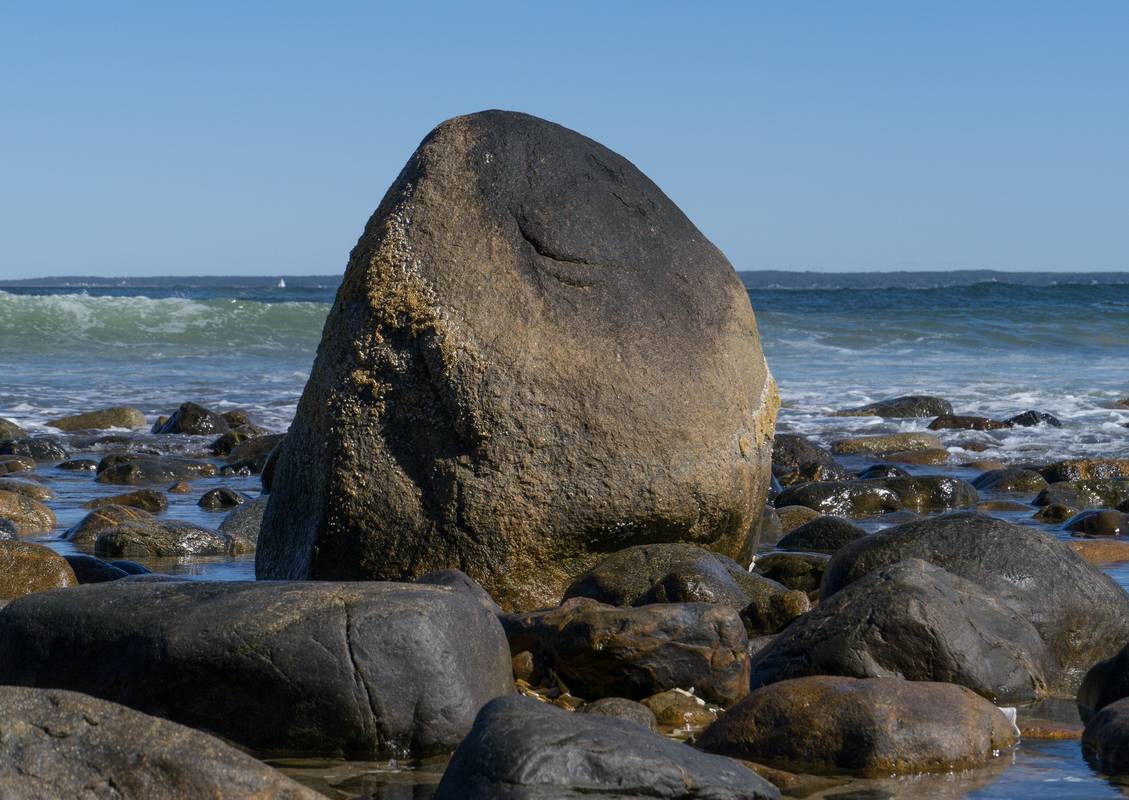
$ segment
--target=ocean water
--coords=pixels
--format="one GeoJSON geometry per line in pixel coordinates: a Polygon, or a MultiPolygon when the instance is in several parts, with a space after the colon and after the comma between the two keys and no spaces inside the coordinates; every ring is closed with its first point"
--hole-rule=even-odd
{"type": "MultiPolygon", "coordinates": [[[[877,418],[831,416],[833,411],[900,394],[932,394],[951,400],[957,412],[1003,418],[1031,409],[1053,413],[1064,425],[985,432],[941,432],[953,456],[949,464],[908,469],[971,478],[978,472],[962,462],[975,459],[1043,463],[1067,457],[1129,457],[1129,409],[1114,406],[1129,393],[1129,273],[1104,275],[968,273],[821,275],[801,273],[741,273],[757,315],[765,352],[784,401],[777,429],[807,434],[824,443],[846,435],[924,429],[927,420],[884,421],[877,418]]],[[[137,405],[151,421],[190,399],[221,411],[242,407],[266,429],[286,431],[304,385],[340,278],[332,276],[287,276],[281,289],[277,278],[75,279],[0,283],[0,415],[39,433],[58,433],[44,424],[54,417],[112,405],[137,405]]],[[[989,770],[934,779],[889,781],[863,788],[874,797],[1120,797],[1123,792],[1088,769],[1077,742],[1026,742],[989,770]]],[[[124,490],[93,483],[90,473],[65,473],[43,464],[36,474],[59,495],[53,503],[62,529],[83,517],[82,501],[124,490]]],[[[259,479],[253,477],[198,480],[191,495],[171,495],[169,516],[215,526],[222,517],[194,505],[202,491],[225,484],[254,495],[259,479]]],[[[252,557],[153,565],[199,579],[253,578],[252,557]]],[[[202,452],[208,438],[135,436],[135,446],[185,454],[202,452]]],[[[998,513],[1012,521],[1034,525],[1029,510],[998,513]]],[[[1129,567],[1109,571],[1123,586],[1129,586],[1129,567]]],[[[53,535],[40,540],[65,553],[70,546],[53,535]]],[[[341,786],[360,781],[353,768],[341,786]]],[[[383,780],[375,770],[363,780],[383,780]]]]}

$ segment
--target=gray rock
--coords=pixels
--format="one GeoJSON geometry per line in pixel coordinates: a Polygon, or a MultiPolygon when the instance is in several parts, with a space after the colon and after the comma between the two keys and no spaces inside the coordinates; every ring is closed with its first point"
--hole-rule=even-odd
{"type": "Polygon", "coordinates": [[[227,515],[218,527],[218,531],[231,534],[241,539],[257,543],[268,498],[263,496],[248,501],[237,507],[227,515]]]}
{"type": "Polygon", "coordinates": [[[795,529],[779,540],[777,546],[780,550],[832,554],[851,542],[866,535],[866,531],[842,518],[831,516],[822,516],[795,529]]]}
{"type": "Polygon", "coordinates": [[[516,696],[493,701],[482,710],[472,730],[453,756],[433,800],[548,800],[552,798],[668,798],[672,800],[765,800],[781,796],[776,788],[744,766],[732,760],[703,753],[688,746],[647,731],[634,722],[589,714],[571,714],[528,698],[516,696]]]}
{"type": "Polygon", "coordinates": [[[760,515],[770,476],[770,451],[778,396],[764,360],[748,293],[726,259],[658,188],[625,159],[573,131],[527,115],[492,110],[447,121],[428,135],[392,186],[354,249],[312,372],[277,465],[257,560],[259,578],[405,579],[457,564],[507,609],[554,604],[572,579],[612,549],[658,541],[690,541],[743,561],[756,549],[747,532],[760,515]]]}
{"type": "Polygon", "coordinates": [[[9,603],[0,613],[0,683],[73,689],[216,733],[244,747],[265,751],[377,758],[450,752],[469,730],[475,714],[486,701],[513,690],[510,654],[496,617],[462,594],[434,587],[378,583],[142,582],[141,577],[38,594],[9,603]]]}
{"type": "Polygon", "coordinates": [[[586,704],[577,711],[581,713],[604,716],[631,721],[643,727],[649,731],[656,731],[658,724],[654,712],[646,706],[639,702],[618,697],[608,697],[586,704]]]}
{"type": "Polygon", "coordinates": [[[504,613],[500,607],[480,585],[460,570],[454,569],[437,570],[426,574],[417,579],[416,583],[425,585],[442,586],[464,593],[473,598],[492,613],[498,615],[504,613]]]}

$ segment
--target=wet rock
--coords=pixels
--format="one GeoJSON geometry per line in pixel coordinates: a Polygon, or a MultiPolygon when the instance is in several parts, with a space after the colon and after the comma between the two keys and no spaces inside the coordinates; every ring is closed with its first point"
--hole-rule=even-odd
{"type": "Polygon", "coordinates": [[[205,492],[196,505],[206,510],[213,511],[227,510],[245,503],[248,498],[244,495],[226,487],[222,487],[205,492]]]}
{"type": "Polygon", "coordinates": [[[755,568],[756,572],[790,589],[817,594],[824,571],[831,557],[827,554],[776,552],[758,556],[755,568]]]}
{"type": "Polygon", "coordinates": [[[137,429],[146,427],[146,420],[144,414],[138,409],[131,407],[113,407],[59,418],[47,423],[48,426],[67,432],[98,430],[113,428],[137,429]]]}
{"type": "Polygon", "coordinates": [[[79,584],[101,583],[120,579],[126,577],[129,573],[100,559],[87,555],[65,555],[64,558],[73,570],[79,584]]]}
{"type": "Polygon", "coordinates": [[[642,705],[652,711],[658,723],[665,727],[682,729],[703,728],[715,721],[720,709],[707,703],[691,692],[681,689],[674,689],[651,696],[641,701],[642,705]]]}
{"type": "Polygon", "coordinates": [[[1053,664],[1038,631],[1019,614],[991,596],[980,586],[918,559],[910,559],[870,573],[840,591],[787,628],[753,659],[751,688],[809,675],[840,675],[858,678],[901,678],[917,681],[934,681],[962,685],[999,704],[1027,703],[1047,696],[1046,669],[1053,664]]]}
{"type": "Polygon", "coordinates": [[[946,476],[917,476],[913,477],[810,483],[785,490],[777,499],[778,505],[801,505],[814,509],[823,515],[865,518],[907,509],[922,512],[937,512],[969,505],[976,502],[978,496],[974,487],[962,480],[946,476]]]}
{"type": "Polygon", "coordinates": [[[66,471],[75,471],[73,472],[86,471],[93,472],[97,470],[98,462],[88,459],[75,459],[62,462],[56,466],[58,469],[66,471]]]}
{"type": "Polygon", "coordinates": [[[173,494],[188,494],[192,492],[192,487],[187,483],[181,481],[170,486],[167,491],[173,494]]]}
{"type": "Polygon", "coordinates": [[[570,714],[526,697],[509,697],[493,701],[480,712],[472,730],[453,755],[433,800],[532,800],[536,798],[661,798],[682,800],[693,797],[714,800],[765,800],[781,796],[775,787],[736,761],[706,753],[647,731],[634,722],[591,714],[570,714]]]}
{"type": "Polygon", "coordinates": [[[912,395],[888,399],[855,408],[835,412],[835,416],[877,416],[887,418],[926,418],[952,414],[953,408],[948,401],[937,397],[912,395]]]}
{"type": "Polygon", "coordinates": [[[624,698],[608,697],[586,704],[579,709],[579,713],[610,717],[636,723],[649,731],[656,731],[658,722],[655,713],[641,703],[624,698]]]}
{"type": "Polygon", "coordinates": [[[110,504],[102,506],[89,513],[80,521],[64,532],[63,537],[79,548],[85,550],[92,550],[100,533],[127,522],[155,522],[154,516],[138,508],[110,504]]]}
{"type": "Polygon", "coordinates": [[[110,505],[125,506],[139,509],[154,514],[164,513],[168,508],[168,500],[161,492],[149,489],[142,489],[127,493],[104,497],[95,498],[83,504],[82,507],[94,509],[110,505]]]}
{"type": "Polygon", "coordinates": [[[33,471],[36,466],[35,462],[29,458],[18,456],[10,456],[6,457],[0,457],[0,476],[33,471]]]}
{"type": "Polygon", "coordinates": [[[72,569],[64,559],[49,548],[39,545],[0,539],[0,602],[51,589],[76,586],[78,582],[72,569]]]}
{"type": "Polygon", "coordinates": [[[485,590],[476,582],[460,570],[456,569],[444,569],[428,573],[415,580],[419,584],[446,587],[456,591],[461,592],[474,599],[491,613],[498,615],[503,613],[501,608],[485,590]]]}
{"type": "MultiPolygon", "coordinates": [[[[758,549],[763,549],[776,543],[784,534],[783,526],[780,517],[777,513],[776,509],[765,506],[755,537],[758,544],[758,549]]],[[[755,535],[751,533],[751,537],[755,535]]]]}
{"type": "Polygon", "coordinates": [[[55,513],[44,504],[24,494],[8,491],[0,491],[0,518],[7,519],[16,526],[19,535],[26,536],[47,533],[54,529],[57,523],[55,513]]]}
{"type": "Polygon", "coordinates": [[[165,484],[174,481],[184,481],[215,475],[215,466],[204,462],[194,462],[168,458],[154,458],[150,457],[122,462],[100,468],[96,479],[99,483],[122,485],[165,484]]]}
{"type": "Polygon", "coordinates": [[[1034,410],[1030,410],[1007,419],[1006,423],[1012,426],[1027,427],[1031,427],[1042,425],[1058,428],[1062,427],[1062,423],[1056,417],[1049,413],[1034,410]]]}
{"type": "Polygon", "coordinates": [[[800,505],[789,505],[776,508],[776,512],[783,533],[786,534],[806,523],[823,516],[817,510],[800,505]]]}
{"type": "Polygon", "coordinates": [[[38,501],[52,500],[56,495],[51,489],[33,481],[12,477],[0,477],[0,492],[9,492],[22,495],[38,501]]]}
{"type": "Polygon", "coordinates": [[[1051,524],[1058,524],[1066,521],[1078,513],[1078,508],[1055,503],[1055,504],[1043,506],[1032,518],[1040,522],[1051,524]]]}
{"type": "Polygon", "coordinates": [[[261,474],[271,454],[285,439],[285,434],[275,434],[256,437],[241,443],[231,450],[226,459],[229,466],[236,467],[244,467],[252,474],[261,474]]]}
{"type": "Polygon", "coordinates": [[[222,413],[221,416],[232,430],[238,430],[256,432],[260,430],[250,416],[248,412],[242,409],[234,409],[222,413]]]}
{"type": "Polygon", "coordinates": [[[132,576],[141,575],[148,575],[153,573],[148,568],[136,562],[127,560],[115,560],[108,563],[132,576]]]}
{"type": "Polygon", "coordinates": [[[901,433],[855,437],[832,442],[832,452],[841,455],[875,455],[880,456],[887,453],[932,449],[943,449],[943,444],[937,435],[921,432],[901,433]]]}
{"type": "Polygon", "coordinates": [[[1019,513],[1026,513],[1031,510],[1029,506],[1021,502],[1005,500],[992,500],[990,501],[981,501],[974,506],[975,510],[986,512],[1019,513]]]}
{"type": "Polygon", "coordinates": [[[844,677],[816,676],[777,683],[759,689],[728,711],[704,733],[698,744],[704,750],[805,772],[848,772],[872,776],[928,772],[946,772],[983,766],[1017,741],[1010,720],[989,701],[964,688],[950,684],[879,678],[862,680],[844,677]]]}
{"type": "Polygon", "coordinates": [[[982,472],[986,472],[1005,469],[1008,466],[1001,461],[993,459],[976,459],[974,460],[962,461],[962,466],[968,469],[977,470],[982,472]]]}
{"type": "Polygon", "coordinates": [[[1094,661],[1114,654],[1129,638],[1129,596],[1113,580],[1072,551],[1066,543],[1028,526],[1012,524],[974,512],[959,512],[887,529],[853,542],[834,555],[824,575],[822,587],[823,603],[862,576],[909,558],[920,558],[978,585],[1021,616],[1037,629],[1053,660],[1046,674],[1050,691],[1057,695],[1073,695],[1084,673],[1094,661]]]}
{"type": "Polygon", "coordinates": [[[1105,540],[1076,540],[1067,542],[1071,549],[1089,563],[1098,565],[1125,562],[1129,561],[1129,542],[1105,540]]]}
{"type": "Polygon", "coordinates": [[[888,478],[905,477],[910,477],[910,474],[903,468],[893,464],[889,464],[879,463],[866,468],[858,473],[855,477],[862,480],[888,478]]]}
{"type": "Polygon", "coordinates": [[[655,604],[625,608],[601,604],[587,598],[575,598],[554,609],[501,616],[512,654],[528,650],[554,670],[574,694],[591,700],[615,695],[637,700],[668,689],[693,687],[705,698],[726,706],[745,694],[748,687],[747,633],[737,611],[729,606],[703,603],[655,604]]]}
{"type": "Polygon", "coordinates": [[[1077,536],[1117,536],[1129,534],[1129,514],[1110,509],[1095,509],[1081,512],[1066,522],[1064,526],[1065,530],[1077,536]]]}
{"type": "Polygon", "coordinates": [[[247,431],[237,430],[230,430],[219,437],[210,444],[208,448],[213,455],[221,457],[229,455],[236,446],[251,439],[256,438],[256,434],[247,431]]]}
{"type": "Polygon", "coordinates": [[[0,440],[14,440],[27,438],[27,434],[25,430],[14,422],[4,418],[0,418],[0,440]]]}
{"type": "Polygon", "coordinates": [[[0,518],[0,540],[15,540],[18,536],[18,528],[15,523],[7,519],[0,518]]]}
{"type": "Polygon", "coordinates": [[[69,454],[66,449],[56,437],[38,437],[0,441],[0,456],[26,456],[37,462],[56,462],[66,460],[69,454]]]}
{"type": "Polygon", "coordinates": [[[56,798],[119,798],[123,800],[187,800],[193,798],[271,798],[275,800],[319,800],[322,796],[298,784],[259,761],[209,735],[111,703],[73,692],[0,686],[0,780],[0,790],[6,798],[25,800],[56,798]]]}
{"type": "Polygon", "coordinates": [[[945,463],[951,458],[948,450],[944,448],[928,448],[926,449],[889,452],[882,455],[883,458],[889,461],[914,465],[935,465],[945,463]]]}
{"type": "Polygon", "coordinates": [[[808,481],[849,479],[851,475],[850,471],[837,464],[830,452],[812,442],[805,437],[794,434],[777,434],[774,438],[772,468],[774,477],[783,487],[808,481]]]}
{"type": "Polygon", "coordinates": [[[262,489],[262,494],[266,495],[270,493],[273,482],[273,478],[281,453],[281,445],[275,447],[268,456],[264,464],[260,477],[262,489]]]}
{"type": "Polygon", "coordinates": [[[1057,462],[1046,467],[1041,472],[1049,483],[1068,481],[1099,479],[1129,479],[1129,459],[1070,459],[1057,462]]]}
{"type": "Polygon", "coordinates": [[[230,427],[225,419],[219,414],[195,403],[185,402],[171,416],[153,426],[152,433],[157,434],[175,434],[198,435],[219,434],[226,433],[230,427]]]}
{"type": "Polygon", "coordinates": [[[1086,724],[1082,739],[1083,753],[1096,771],[1111,776],[1121,776],[1129,774],[1129,698],[1107,705],[1086,724]]]}
{"type": "Polygon", "coordinates": [[[249,541],[257,543],[267,500],[264,496],[248,501],[237,507],[227,515],[217,528],[222,532],[229,533],[237,537],[249,541]]]}
{"type": "Polygon", "coordinates": [[[866,535],[866,531],[841,518],[832,516],[822,516],[795,529],[780,540],[777,545],[781,550],[831,554],[856,539],[866,535]]]}
{"type": "Polygon", "coordinates": [[[467,733],[478,710],[490,699],[513,691],[509,649],[495,616],[457,592],[426,586],[381,583],[148,581],[129,579],[31,595],[8,604],[0,613],[0,683],[73,689],[213,732],[243,747],[259,750],[368,759],[427,755],[451,751],[467,733]]]}
{"type": "Polygon", "coordinates": [[[448,121],[432,132],[412,157],[354,249],[313,369],[278,463],[256,565],[261,578],[363,579],[410,578],[456,563],[508,609],[555,603],[571,580],[610,550],[657,541],[688,541],[744,562],[753,552],[747,533],[759,517],[770,478],[771,442],[778,396],[762,355],[748,293],[728,262],[656,186],[625,159],[577,133],[527,115],[490,111],[448,121]]]}
{"type": "Polygon", "coordinates": [[[1084,720],[1090,719],[1093,714],[1109,705],[1129,696],[1129,644],[1112,656],[1093,665],[1086,673],[1082,681],[1076,698],[1079,710],[1084,720]]]}
{"type": "Polygon", "coordinates": [[[1004,429],[1011,427],[1008,423],[990,419],[985,417],[962,415],[940,415],[927,426],[931,430],[971,430],[986,431],[1004,429]]]}
{"type": "Polygon", "coordinates": [[[1080,509],[1094,507],[1114,507],[1129,499],[1129,481],[1114,479],[1089,479],[1052,483],[1039,493],[1033,502],[1036,506],[1062,505],[1080,509]]]}
{"type": "Polygon", "coordinates": [[[972,485],[979,490],[1000,493],[1020,493],[1027,494],[1040,492],[1047,487],[1047,482],[1040,473],[1031,470],[1016,468],[1004,468],[986,471],[972,481],[972,485]]]}
{"type": "Polygon", "coordinates": [[[225,555],[231,556],[255,552],[256,542],[232,533],[219,531],[186,522],[170,520],[163,521],[155,520],[126,522],[98,533],[93,549],[96,555],[107,557],[171,557],[225,555]]]}
{"type": "Polygon", "coordinates": [[[785,628],[794,620],[810,610],[812,604],[806,592],[790,590],[765,578],[763,590],[750,601],[739,613],[749,635],[756,636],[775,634],[785,628]]]}

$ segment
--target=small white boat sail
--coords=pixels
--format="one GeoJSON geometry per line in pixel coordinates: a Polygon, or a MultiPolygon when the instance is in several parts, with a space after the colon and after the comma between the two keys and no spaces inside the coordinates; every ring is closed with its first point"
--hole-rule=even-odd
{"type": "Polygon", "coordinates": [[[286,288],[286,284],[284,279],[280,278],[277,287],[281,289],[286,288]]]}

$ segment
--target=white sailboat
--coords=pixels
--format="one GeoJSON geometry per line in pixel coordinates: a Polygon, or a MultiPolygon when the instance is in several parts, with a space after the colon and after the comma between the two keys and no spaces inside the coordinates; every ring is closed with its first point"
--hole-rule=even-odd
{"type": "Polygon", "coordinates": [[[281,278],[280,277],[278,284],[277,283],[277,288],[283,289],[286,288],[285,280],[281,278]]]}

